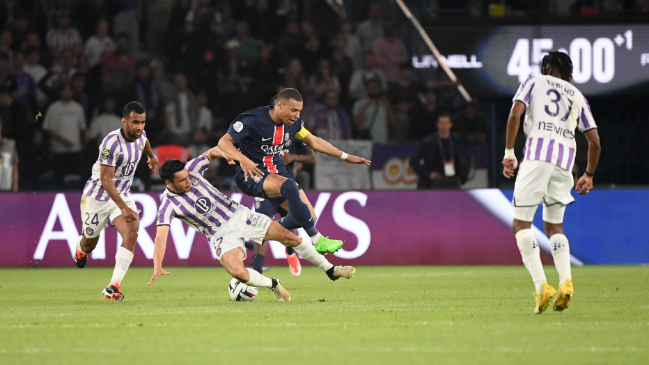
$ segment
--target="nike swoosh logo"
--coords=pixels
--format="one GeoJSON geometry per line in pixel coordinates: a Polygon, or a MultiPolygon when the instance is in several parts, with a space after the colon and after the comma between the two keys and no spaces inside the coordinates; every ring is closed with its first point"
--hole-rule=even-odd
{"type": "Polygon", "coordinates": [[[262,138],[262,141],[267,141],[272,139],[272,137],[268,138],[262,138]]]}

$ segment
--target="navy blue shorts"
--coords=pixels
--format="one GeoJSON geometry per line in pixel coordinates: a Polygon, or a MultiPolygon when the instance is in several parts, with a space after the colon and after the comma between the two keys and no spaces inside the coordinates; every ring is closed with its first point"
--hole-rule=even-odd
{"type": "MultiPolygon", "coordinates": [[[[286,200],[284,197],[268,198],[263,191],[263,186],[265,179],[268,175],[264,175],[260,180],[256,181],[249,176],[246,182],[244,178],[244,172],[238,164],[235,168],[234,178],[237,185],[240,190],[248,196],[263,198],[272,203],[276,208],[286,200]]],[[[295,181],[294,175],[284,168],[278,168],[278,175],[295,181]]]]}

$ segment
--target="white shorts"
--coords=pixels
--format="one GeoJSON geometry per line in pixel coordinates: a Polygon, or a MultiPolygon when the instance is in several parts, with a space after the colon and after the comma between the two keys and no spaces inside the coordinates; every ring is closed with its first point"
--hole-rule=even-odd
{"type": "Polygon", "coordinates": [[[263,244],[264,238],[273,220],[265,215],[254,212],[247,208],[242,206],[213,236],[210,243],[215,251],[217,257],[220,261],[223,254],[238,247],[243,248],[243,259],[245,260],[247,256],[245,248],[245,237],[259,244],[263,244]]]}
{"type": "Polygon", "coordinates": [[[570,192],[574,185],[574,180],[571,172],[545,161],[527,160],[522,163],[516,179],[512,204],[515,212],[515,219],[528,222],[532,222],[539,204],[544,204],[543,217],[545,222],[557,224],[562,223],[566,206],[575,201],[570,192]]]}
{"type": "MultiPolygon", "coordinates": [[[[82,234],[87,238],[93,238],[98,237],[101,231],[107,227],[108,219],[113,220],[123,214],[119,208],[111,199],[107,200],[97,200],[84,194],[81,201],[82,234]]],[[[138,210],[133,199],[129,197],[121,196],[121,197],[128,207],[135,211],[138,210]]]]}

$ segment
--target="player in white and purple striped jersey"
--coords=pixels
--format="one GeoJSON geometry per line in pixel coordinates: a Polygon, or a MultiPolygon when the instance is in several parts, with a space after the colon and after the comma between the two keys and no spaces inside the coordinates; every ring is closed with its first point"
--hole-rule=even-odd
{"type": "Polygon", "coordinates": [[[583,133],[588,141],[588,161],[584,175],[578,180],[576,190],[584,196],[593,188],[593,178],[598,162],[601,149],[596,125],[587,100],[572,83],[573,64],[570,58],[566,53],[554,51],[542,59],[541,75],[527,79],[520,87],[513,99],[513,104],[508,120],[505,156],[503,160],[504,174],[507,178],[513,177],[518,164],[513,150],[521,119],[524,113],[524,129],[526,140],[523,158],[516,180],[513,199],[514,213],[513,229],[525,265],[533,279],[536,291],[536,306],[533,313],[540,314],[547,308],[552,297],[556,294],[553,309],[559,311],[567,309],[574,293],[571,273],[569,243],[563,231],[562,225],[566,206],[575,201],[570,192],[575,183],[572,174],[576,153],[575,133],[577,129],[583,133]],[[539,204],[543,204],[543,217],[546,233],[550,240],[554,262],[560,277],[559,292],[547,284],[540,257],[539,246],[531,229],[532,222],[539,204]]]}
{"type": "Polygon", "coordinates": [[[130,102],[124,108],[122,121],[123,127],[108,134],[99,146],[99,156],[92,169],[92,176],[86,183],[81,200],[82,234],[77,240],[77,246],[74,260],[79,268],[85,267],[88,253],[92,252],[98,243],[100,233],[107,225],[109,219],[121,235],[123,242],[117,251],[115,269],[109,284],[101,293],[108,299],[121,300],[125,297],[121,292],[121,283],[132,261],[139,228],[139,220],[135,203],[130,194],[134,173],[143,154],[148,155],[148,164],[151,169],[157,168],[158,160],[154,154],[144,131],[146,119],[145,110],[139,102],[130,102]]]}
{"type": "MultiPolygon", "coordinates": [[[[290,295],[281,285],[278,279],[271,279],[252,269],[246,269],[243,262],[246,257],[244,239],[247,238],[259,244],[269,240],[275,240],[291,247],[305,259],[322,269],[334,281],[341,277],[351,278],[355,271],[351,266],[334,266],[318,253],[310,242],[303,242],[302,238],[289,231],[267,216],[253,211],[231,200],[214,187],[202,176],[213,160],[225,156],[218,147],[214,147],[196,158],[186,163],[175,159],[166,159],[160,167],[160,177],[165,181],[167,188],[162,196],[158,217],[154,253],[154,271],[150,284],[161,275],[168,274],[162,267],[170,225],[173,217],[183,221],[199,232],[205,234],[222,266],[236,279],[251,286],[266,287],[272,290],[279,301],[290,301],[290,295]]],[[[229,164],[235,164],[230,159],[229,164]]]]}

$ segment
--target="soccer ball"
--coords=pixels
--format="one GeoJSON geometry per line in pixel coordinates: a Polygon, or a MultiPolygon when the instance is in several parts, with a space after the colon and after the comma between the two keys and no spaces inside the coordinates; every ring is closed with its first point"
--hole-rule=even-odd
{"type": "Polygon", "coordinates": [[[236,279],[233,278],[230,283],[228,288],[230,296],[234,301],[251,301],[257,296],[258,292],[258,288],[256,287],[249,286],[245,284],[240,282],[236,279]]]}

